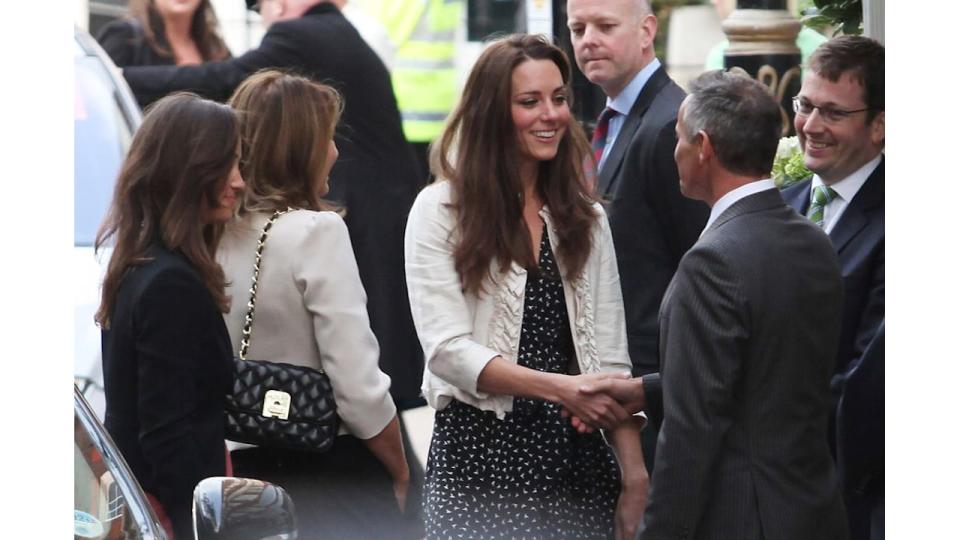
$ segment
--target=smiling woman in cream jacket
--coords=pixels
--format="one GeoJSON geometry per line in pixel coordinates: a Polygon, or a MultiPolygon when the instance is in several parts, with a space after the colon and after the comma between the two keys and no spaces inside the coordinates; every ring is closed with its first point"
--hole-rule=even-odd
{"type": "Polygon", "coordinates": [[[420,193],[409,215],[405,239],[405,264],[412,314],[426,358],[423,391],[428,403],[437,409],[425,480],[426,537],[511,538],[632,538],[645,504],[649,481],[638,442],[642,419],[634,419],[606,395],[587,396],[578,390],[588,380],[630,372],[620,285],[610,232],[603,212],[587,190],[584,165],[589,163],[589,145],[576,122],[572,122],[568,103],[570,66],[563,52],[539,37],[515,34],[492,43],[479,58],[468,79],[462,98],[433,153],[435,183],[420,193]],[[564,416],[564,410],[596,427],[606,428],[612,449],[598,433],[580,434],[564,416]]]}

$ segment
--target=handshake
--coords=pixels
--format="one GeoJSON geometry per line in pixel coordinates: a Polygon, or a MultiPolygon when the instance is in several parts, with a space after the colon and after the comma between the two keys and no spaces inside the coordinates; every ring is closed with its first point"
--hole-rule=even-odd
{"type": "Polygon", "coordinates": [[[599,428],[612,429],[646,407],[646,400],[642,377],[633,378],[628,374],[593,373],[565,377],[570,380],[557,400],[563,407],[562,416],[570,418],[572,425],[579,433],[589,433],[599,428]]]}

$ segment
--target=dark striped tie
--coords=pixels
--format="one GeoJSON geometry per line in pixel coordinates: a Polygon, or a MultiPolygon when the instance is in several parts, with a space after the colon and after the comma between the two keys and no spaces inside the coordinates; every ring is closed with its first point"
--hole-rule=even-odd
{"type": "Polygon", "coordinates": [[[618,112],[607,106],[599,116],[593,135],[591,143],[595,160],[598,166],[602,157],[607,138],[610,119],[618,112]]]}
{"type": "Polygon", "coordinates": [[[811,203],[807,213],[810,220],[817,224],[820,228],[824,228],[824,212],[825,208],[833,199],[837,197],[837,193],[830,187],[823,185],[819,185],[812,190],[811,195],[811,203]]]}

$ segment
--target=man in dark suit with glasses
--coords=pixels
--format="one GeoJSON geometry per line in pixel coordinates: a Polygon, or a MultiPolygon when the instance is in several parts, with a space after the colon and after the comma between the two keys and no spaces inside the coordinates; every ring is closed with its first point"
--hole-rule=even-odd
{"type": "Polygon", "coordinates": [[[838,419],[843,429],[829,432],[830,443],[841,466],[839,470],[854,540],[881,537],[884,494],[883,401],[883,373],[884,351],[880,334],[885,315],[885,274],[884,147],[885,141],[884,46],[873,40],[862,36],[843,36],[824,43],[812,54],[799,96],[794,97],[795,125],[807,166],[815,176],[784,190],[783,197],[793,208],[819,225],[830,238],[838,254],[843,275],[844,295],[841,336],[832,386],[835,408],[842,395],[846,403],[838,419]],[[857,399],[881,404],[875,412],[880,421],[869,423],[880,433],[847,437],[852,425],[843,418],[843,410],[862,410],[867,403],[856,403],[857,399]],[[881,373],[879,377],[870,377],[867,389],[860,385],[848,395],[847,384],[851,377],[868,369],[881,373]],[[871,537],[871,520],[880,527],[871,537]]]}

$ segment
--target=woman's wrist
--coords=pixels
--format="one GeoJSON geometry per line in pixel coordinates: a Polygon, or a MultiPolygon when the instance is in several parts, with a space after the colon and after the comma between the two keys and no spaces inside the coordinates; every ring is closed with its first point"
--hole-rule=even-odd
{"type": "Polygon", "coordinates": [[[537,397],[543,400],[562,404],[565,387],[569,376],[556,373],[543,373],[544,378],[544,382],[542,395],[537,397]]]}
{"type": "Polygon", "coordinates": [[[410,472],[409,467],[405,461],[402,466],[398,467],[393,471],[391,471],[391,476],[395,482],[400,483],[409,482],[410,478],[410,472]]]}
{"type": "Polygon", "coordinates": [[[649,484],[649,475],[645,469],[641,471],[634,471],[630,473],[621,475],[621,486],[625,488],[630,487],[644,486],[649,484]]]}

